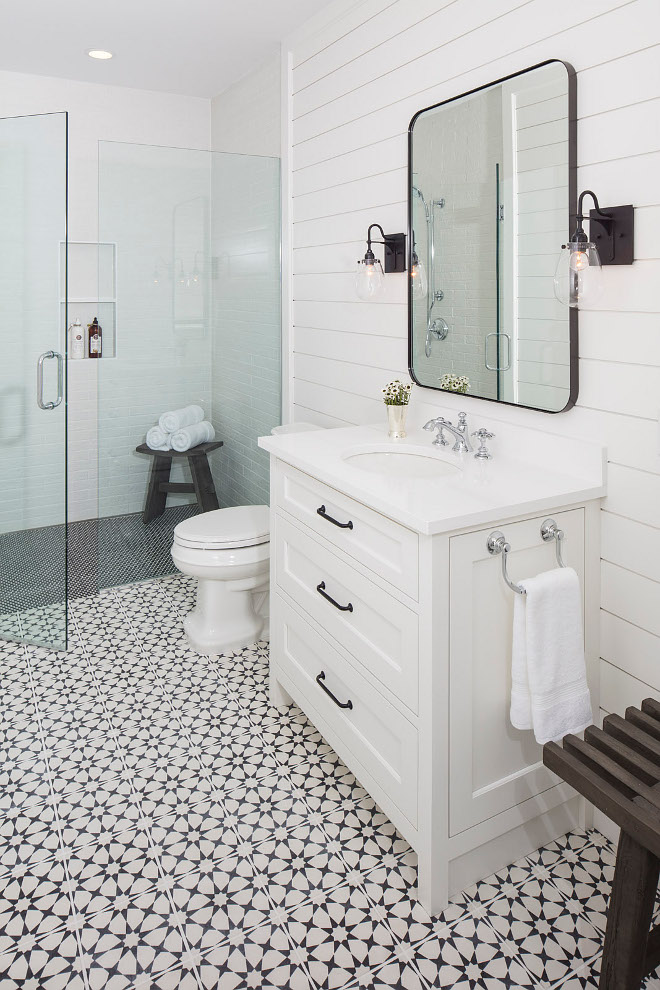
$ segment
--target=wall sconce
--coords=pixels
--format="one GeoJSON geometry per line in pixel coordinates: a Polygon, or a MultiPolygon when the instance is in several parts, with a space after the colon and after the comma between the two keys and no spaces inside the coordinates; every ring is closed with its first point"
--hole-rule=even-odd
{"type": "Polygon", "coordinates": [[[593,304],[602,291],[602,274],[601,269],[603,265],[628,265],[633,263],[634,223],[634,207],[630,205],[601,209],[596,196],[591,190],[584,190],[579,196],[575,230],[568,243],[563,245],[554,275],[554,289],[556,298],[563,304],[574,308],[581,304],[593,304]],[[583,212],[583,201],[585,196],[591,196],[595,208],[590,211],[588,218],[590,222],[590,240],[584,231],[583,222],[587,218],[583,212]]]}
{"type": "Polygon", "coordinates": [[[402,233],[386,235],[379,224],[375,223],[369,226],[367,240],[367,250],[363,258],[358,260],[356,277],[355,282],[357,295],[360,299],[368,301],[377,297],[382,290],[384,273],[397,272],[402,272],[406,271],[405,247],[406,235],[402,233]],[[380,243],[385,245],[384,258],[384,269],[379,259],[376,258],[372,250],[372,243],[380,243]],[[377,228],[380,232],[383,239],[379,241],[372,241],[371,234],[372,228],[377,228]]]}

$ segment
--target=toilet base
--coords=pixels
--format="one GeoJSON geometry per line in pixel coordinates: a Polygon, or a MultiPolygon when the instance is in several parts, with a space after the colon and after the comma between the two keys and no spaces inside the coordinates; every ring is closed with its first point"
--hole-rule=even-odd
{"type": "Polygon", "coordinates": [[[247,589],[226,582],[200,579],[198,583],[197,604],[184,620],[184,629],[189,645],[195,652],[205,655],[218,655],[243,649],[262,638],[264,627],[264,617],[255,611],[253,592],[247,589]]]}

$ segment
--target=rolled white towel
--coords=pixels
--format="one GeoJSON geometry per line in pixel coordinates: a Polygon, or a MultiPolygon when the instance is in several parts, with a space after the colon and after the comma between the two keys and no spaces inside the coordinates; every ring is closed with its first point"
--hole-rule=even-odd
{"type": "Polygon", "coordinates": [[[171,448],[178,452],[183,452],[200,444],[211,441],[215,438],[215,431],[211,423],[207,421],[203,421],[174,432],[171,437],[171,448]]]}
{"type": "Polygon", "coordinates": [[[179,409],[163,413],[159,419],[159,425],[164,432],[168,433],[173,433],[184,428],[204,421],[204,410],[199,405],[190,405],[179,409]]]}
{"type": "Polygon", "coordinates": [[[154,450],[168,450],[172,449],[171,434],[165,431],[157,424],[149,430],[146,435],[146,442],[149,447],[154,450]]]}

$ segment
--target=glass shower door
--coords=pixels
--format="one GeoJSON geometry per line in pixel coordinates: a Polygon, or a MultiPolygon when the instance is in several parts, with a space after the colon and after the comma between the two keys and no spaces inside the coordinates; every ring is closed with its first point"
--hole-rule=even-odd
{"type": "Polygon", "coordinates": [[[67,278],[67,113],[58,113],[0,119],[0,639],[30,642],[56,649],[67,649],[67,607],[66,376],[67,278]]]}

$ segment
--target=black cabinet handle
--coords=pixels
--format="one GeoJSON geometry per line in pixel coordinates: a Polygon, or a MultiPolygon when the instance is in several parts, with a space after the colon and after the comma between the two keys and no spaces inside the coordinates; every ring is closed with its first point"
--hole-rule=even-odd
{"type": "Polygon", "coordinates": [[[325,505],[321,505],[316,511],[320,516],[339,528],[353,529],[353,523],[350,519],[347,523],[342,523],[327,514],[325,505]]]}
{"type": "Polygon", "coordinates": [[[325,672],[321,671],[316,677],[316,681],[322,689],[333,701],[339,708],[352,710],[353,704],[350,699],[346,702],[340,702],[337,698],[324,683],[325,677],[325,672]]]}
{"type": "Polygon", "coordinates": [[[353,606],[350,602],[346,605],[341,605],[330,596],[325,590],[325,582],[321,581],[317,586],[316,590],[326,600],[339,610],[344,611],[353,612],[353,606]]]}

